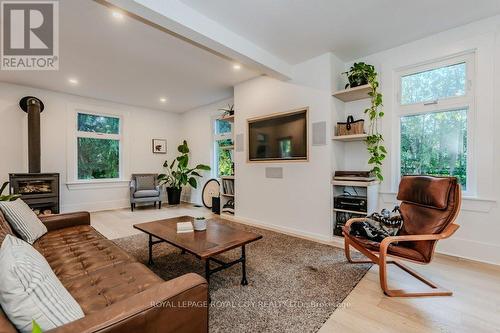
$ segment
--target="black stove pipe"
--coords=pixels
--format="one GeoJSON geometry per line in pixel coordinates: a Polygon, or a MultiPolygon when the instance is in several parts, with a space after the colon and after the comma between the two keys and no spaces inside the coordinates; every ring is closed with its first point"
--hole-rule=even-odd
{"type": "Polygon", "coordinates": [[[28,161],[29,173],[41,173],[41,145],[40,122],[40,115],[44,108],[43,102],[38,98],[31,96],[26,96],[21,99],[19,103],[22,110],[28,114],[28,161]]]}

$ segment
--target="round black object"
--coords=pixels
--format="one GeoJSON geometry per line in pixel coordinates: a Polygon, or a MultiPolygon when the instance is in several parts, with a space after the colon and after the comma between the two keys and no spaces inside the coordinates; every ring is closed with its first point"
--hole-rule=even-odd
{"type": "Polygon", "coordinates": [[[44,104],[41,100],[36,97],[32,96],[26,96],[22,98],[19,103],[20,108],[25,112],[28,112],[28,102],[30,99],[34,99],[38,101],[40,104],[40,111],[41,113],[44,109],[44,104]]]}
{"type": "Polygon", "coordinates": [[[211,209],[212,207],[212,197],[218,197],[220,194],[220,184],[218,180],[216,179],[209,179],[205,184],[202,193],[202,199],[203,205],[207,208],[211,209]]]}

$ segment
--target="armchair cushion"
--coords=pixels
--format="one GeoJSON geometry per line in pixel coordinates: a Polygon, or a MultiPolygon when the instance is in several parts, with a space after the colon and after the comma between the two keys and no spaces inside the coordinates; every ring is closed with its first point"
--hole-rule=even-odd
{"type": "Polygon", "coordinates": [[[143,198],[154,197],[158,197],[160,196],[160,192],[157,190],[139,190],[133,193],[134,198],[143,198]]]}
{"type": "Polygon", "coordinates": [[[448,206],[450,192],[457,182],[455,177],[443,177],[442,178],[425,176],[404,176],[401,180],[397,197],[398,200],[409,203],[430,208],[445,210],[448,206]]]}
{"type": "Polygon", "coordinates": [[[137,191],[148,190],[154,190],[156,186],[156,182],[155,177],[154,175],[140,175],[142,176],[137,176],[135,177],[136,183],[136,189],[137,191]]]}

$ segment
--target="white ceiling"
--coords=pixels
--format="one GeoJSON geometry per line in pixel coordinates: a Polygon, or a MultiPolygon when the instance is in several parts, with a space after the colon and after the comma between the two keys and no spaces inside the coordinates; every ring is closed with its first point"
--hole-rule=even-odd
{"type": "Polygon", "coordinates": [[[0,71],[0,81],[46,89],[143,107],[180,112],[233,96],[232,86],[262,73],[244,68],[238,71],[234,71],[232,62],[191,44],[129,17],[119,20],[113,17],[110,9],[93,1],[80,0],[76,1],[60,1],[60,71],[0,71]],[[73,86],[68,83],[68,78],[77,78],[80,84],[73,86]],[[168,102],[164,104],[160,102],[160,97],[168,97],[168,102]]]}
{"type": "Polygon", "coordinates": [[[500,14],[500,0],[494,0],[348,0],[181,0],[185,4],[290,63],[295,64],[327,52],[332,51],[343,60],[348,61],[409,42],[442,31],[480,19],[500,14]]]}

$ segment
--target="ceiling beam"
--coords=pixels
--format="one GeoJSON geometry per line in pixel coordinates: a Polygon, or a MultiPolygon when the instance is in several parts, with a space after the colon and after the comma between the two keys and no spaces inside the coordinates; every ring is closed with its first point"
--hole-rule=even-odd
{"type": "Polygon", "coordinates": [[[269,76],[283,80],[289,80],[292,75],[292,66],[281,59],[228,29],[217,22],[210,19],[177,0],[94,0],[100,3],[112,7],[117,7],[131,16],[149,25],[180,38],[186,41],[224,58],[260,71],[269,76]]]}

